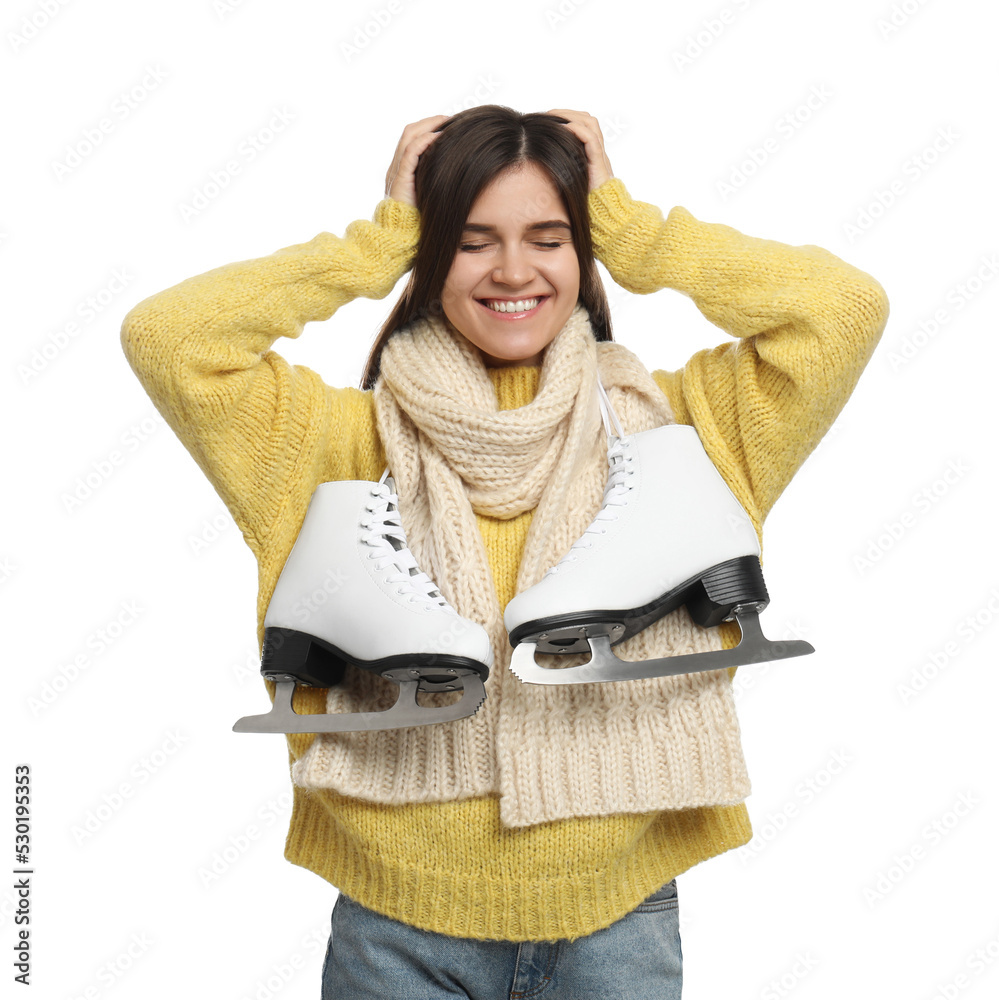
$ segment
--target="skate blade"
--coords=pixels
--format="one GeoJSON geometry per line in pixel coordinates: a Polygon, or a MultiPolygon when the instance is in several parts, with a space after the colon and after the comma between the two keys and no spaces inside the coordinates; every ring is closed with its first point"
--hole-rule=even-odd
{"type": "Polygon", "coordinates": [[[811,644],[803,640],[771,641],[763,634],[757,612],[735,613],[741,631],[740,643],[730,649],[716,650],[641,661],[624,661],[612,653],[609,636],[587,636],[591,654],[590,662],[578,666],[559,668],[542,667],[535,659],[536,642],[522,642],[513,649],[510,666],[513,673],[526,683],[554,685],[632,680],[675,675],[720,669],[805,655],[815,651],[811,644]]]}
{"type": "Polygon", "coordinates": [[[396,703],[386,711],[332,714],[299,714],[293,710],[292,699],[296,684],[293,680],[277,682],[272,710],[266,714],[240,718],[233,726],[233,732],[278,733],[321,733],[387,730],[455,721],[472,716],[485,700],[486,695],[482,678],[471,672],[461,678],[462,698],[452,706],[422,707],[415,701],[420,682],[416,680],[399,681],[400,692],[396,703]]]}

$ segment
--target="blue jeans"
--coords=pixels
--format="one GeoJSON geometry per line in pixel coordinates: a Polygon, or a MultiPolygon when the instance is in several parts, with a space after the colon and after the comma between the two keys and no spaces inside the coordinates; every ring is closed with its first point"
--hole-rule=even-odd
{"type": "Polygon", "coordinates": [[[676,884],[674,878],[614,924],[575,941],[529,942],[482,941],[423,931],[374,912],[341,893],[331,915],[331,936],[324,964],[322,1000],[436,1000],[456,997],[471,1000],[516,1000],[539,997],[548,1000],[677,1000],[681,997],[682,955],[679,935],[676,884]]]}

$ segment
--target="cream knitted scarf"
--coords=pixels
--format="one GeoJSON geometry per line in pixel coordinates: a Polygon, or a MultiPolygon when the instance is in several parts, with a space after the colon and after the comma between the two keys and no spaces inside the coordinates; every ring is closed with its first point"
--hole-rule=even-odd
{"type": "MultiPolygon", "coordinates": [[[[456,722],[397,730],[320,735],[293,768],[294,783],[389,805],[500,795],[500,821],[512,828],[573,817],[733,804],[743,800],[750,790],[727,670],[623,682],[559,686],[525,685],[509,669],[511,649],[475,514],[504,519],[534,510],[519,569],[517,593],[532,585],[570,548],[600,509],[609,469],[596,389],[598,374],[626,434],[674,422],[667,399],[638,358],[621,344],[595,341],[586,309],[579,304],[544,353],[536,398],[525,407],[501,411],[479,352],[445,319],[420,319],[394,334],[384,349],[374,395],[378,427],[399,497],[399,508],[411,552],[458,613],[485,626],[496,658],[486,685],[487,699],[474,716],[456,722]]],[[[696,627],[683,607],[614,648],[623,660],[722,648],[717,630],[696,627]]],[[[328,712],[384,710],[396,700],[397,686],[374,675],[353,670],[350,685],[329,689],[328,712]]],[[[583,656],[539,658],[562,666],[585,662],[583,656]]],[[[458,694],[421,696],[422,704],[457,700],[458,694]]]]}

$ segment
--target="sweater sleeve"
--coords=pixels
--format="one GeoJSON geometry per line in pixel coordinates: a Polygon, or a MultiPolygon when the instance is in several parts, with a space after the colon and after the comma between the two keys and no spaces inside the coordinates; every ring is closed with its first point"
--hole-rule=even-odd
{"type": "Polygon", "coordinates": [[[590,192],[589,203],[594,251],[618,285],[643,295],[668,287],[688,295],[708,320],[736,339],[698,352],[679,371],[652,373],[667,395],[678,423],[693,424],[710,456],[759,528],[787,484],[842,410],[882,335],[890,309],[885,291],[873,277],[815,245],[794,246],[745,235],[726,225],[702,222],[678,205],[664,218],[657,206],[633,200],[618,177],[590,192]]]}
{"type": "Polygon", "coordinates": [[[308,242],[283,248],[268,256],[229,264],[191,278],[140,301],[123,319],[120,337],[127,360],[160,413],[198,463],[234,517],[251,549],[267,534],[281,501],[280,490],[289,480],[306,440],[320,432],[316,422],[324,422],[331,449],[352,447],[335,424],[359,409],[359,389],[330,389],[309,368],[291,365],[269,348],[279,336],[297,338],[307,322],[325,320],[354,297],[383,298],[411,265],[420,233],[417,208],[387,197],[377,205],[372,219],[351,222],[343,238],[324,231],[308,242]]]}

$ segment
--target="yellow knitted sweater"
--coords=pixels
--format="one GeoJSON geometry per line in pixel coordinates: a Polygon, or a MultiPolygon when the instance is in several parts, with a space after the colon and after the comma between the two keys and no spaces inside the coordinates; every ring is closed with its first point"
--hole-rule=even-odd
{"type": "MultiPolygon", "coordinates": [[[[299,337],[306,322],[324,320],[355,296],[383,299],[410,266],[419,236],[419,215],[414,207],[385,198],[369,220],[351,222],[343,239],[327,232],[262,258],[229,264],[182,282],[137,304],[122,321],[121,341],[130,365],[157,407],[224,500],[259,564],[258,643],[271,593],[293,540],[279,515],[286,504],[307,502],[317,483],[341,479],[377,480],[386,466],[369,391],[329,387],[309,368],[290,365],[270,347],[278,337],[299,337]]],[[[884,290],[873,278],[817,246],[792,246],[744,235],[729,226],[699,221],[679,205],[664,218],[656,206],[632,200],[620,179],[612,177],[588,196],[595,252],[619,285],[643,295],[668,286],[689,296],[708,319],[735,338],[697,353],[677,372],[653,371],[679,422],[695,425],[703,444],[760,531],[767,512],[845,404],[884,329],[889,309],[884,290]]],[[[579,818],[514,830],[501,827],[496,797],[392,807],[296,787],[285,856],[318,874],[369,908],[423,929],[476,939],[529,940],[575,939],[613,923],[665,882],[699,862],[750,841],[751,829],[745,805],[579,818]]],[[[531,512],[507,521],[477,515],[502,608],[511,599],[531,512]]],[[[500,409],[519,407],[534,398],[540,367],[489,368],[500,409]]],[[[294,699],[297,712],[324,712],[325,691],[300,688],[294,699]]],[[[288,736],[291,760],[305,753],[312,736],[288,736]]],[[[725,634],[726,646],[738,640],[734,625],[725,634]]]]}

